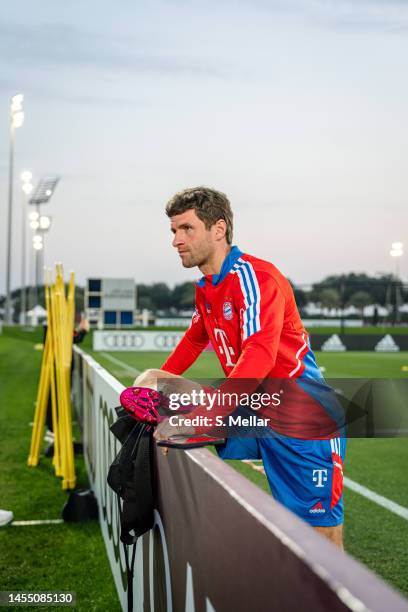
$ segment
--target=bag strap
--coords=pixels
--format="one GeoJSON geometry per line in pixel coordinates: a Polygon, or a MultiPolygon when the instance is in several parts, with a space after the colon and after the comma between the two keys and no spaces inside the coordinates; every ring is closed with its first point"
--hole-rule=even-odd
{"type": "MultiPolygon", "coordinates": [[[[131,459],[135,459],[136,451],[138,447],[140,441],[144,433],[148,427],[144,422],[141,426],[134,444],[133,448],[131,452],[131,459]]],[[[133,429],[132,432],[134,431],[133,429]]]]}
{"type": "MultiPolygon", "coordinates": [[[[129,565],[129,555],[128,546],[122,541],[124,552],[126,568],[127,582],[127,606],[128,612],[133,612],[133,586],[134,570],[136,550],[137,542],[138,539],[136,535],[134,538],[131,562],[129,565]]],[[[117,500],[120,519],[120,522],[122,522],[122,510],[120,500],[120,498],[117,494],[117,500]]]]}

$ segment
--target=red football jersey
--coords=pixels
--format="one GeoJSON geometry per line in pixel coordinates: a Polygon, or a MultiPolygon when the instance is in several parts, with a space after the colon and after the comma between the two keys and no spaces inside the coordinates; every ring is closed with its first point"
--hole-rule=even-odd
{"type": "Polygon", "coordinates": [[[273,264],[241,252],[237,247],[233,247],[224,262],[220,274],[204,276],[196,285],[196,307],[190,327],[161,369],[176,374],[182,374],[195,360],[210,340],[227,378],[256,379],[296,377],[304,375],[314,378],[322,378],[309,345],[308,337],[300,318],[291,285],[273,264]]]}
{"type": "MultiPolygon", "coordinates": [[[[270,426],[282,434],[311,439],[337,435],[338,423],[342,420],[343,413],[330,387],[326,385],[309,344],[309,338],[300,318],[292,289],[288,281],[273,264],[241,252],[237,247],[233,247],[224,262],[220,274],[204,276],[196,285],[196,307],[190,327],[163,366],[162,370],[181,375],[196,359],[210,340],[224,371],[227,379],[219,388],[226,397],[229,392],[243,391],[251,394],[259,385],[271,392],[284,388],[285,400],[278,408],[259,409],[259,415],[267,413],[271,420],[270,426]],[[282,379],[288,379],[284,385],[282,379]]],[[[216,414],[225,416],[233,411],[234,407],[216,404],[216,414]]],[[[208,406],[204,405],[194,411],[194,415],[205,416],[208,406]]],[[[209,428],[196,426],[196,433],[205,432],[209,428]]]]}

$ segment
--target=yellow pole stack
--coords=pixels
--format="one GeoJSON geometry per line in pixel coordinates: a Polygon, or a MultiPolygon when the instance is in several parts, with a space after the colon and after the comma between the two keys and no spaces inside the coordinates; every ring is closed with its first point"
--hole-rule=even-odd
{"type": "MultiPolygon", "coordinates": [[[[62,476],[60,444],[60,433],[58,423],[57,387],[55,361],[54,358],[51,379],[51,395],[52,417],[54,436],[54,450],[53,463],[55,470],[56,476],[62,476]]],[[[55,288],[51,284],[52,280],[50,270],[46,277],[46,302],[48,317],[48,328],[47,335],[52,334],[50,339],[54,357],[56,354],[56,344],[57,332],[55,306],[55,288]]]]}
{"type": "Polygon", "coordinates": [[[48,326],[37,397],[31,446],[27,465],[33,466],[37,465],[39,461],[40,444],[44,429],[48,399],[51,392],[51,399],[54,440],[54,455],[53,462],[56,474],[62,477],[62,486],[65,490],[74,488],[76,483],[72,429],[72,412],[70,391],[73,333],[75,306],[75,297],[74,274],[71,273],[68,288],[68,296],[66,297],[63,275],[63,269],[61,264],[56,265],[55,283],[51,284],[50,274],[46,274],[45,294],[48,322],[48,326]]]}
{"type": "Polygon", "coordinates": [[[31,441],[30,453],[28,459],[28,466],[36,466],[39,461],[39,455],[41,439],[46,416],[46,412],[50,386],[50,371],[52,360],[52,350],[49,340],[47,336],[44,349],[39,383],[37,393],[37,397],[35,406],[34,423],[31,441]]]}

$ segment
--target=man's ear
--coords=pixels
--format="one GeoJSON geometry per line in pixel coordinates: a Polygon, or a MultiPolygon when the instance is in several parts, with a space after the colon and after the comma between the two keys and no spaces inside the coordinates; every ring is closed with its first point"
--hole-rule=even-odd
{"type": "Polygon", "coordinates": [[[227,228],[226,223],[223,219],[219,219],[215,224],[215,238],[218,240],[222,240],[226,235],[227,228]]]}

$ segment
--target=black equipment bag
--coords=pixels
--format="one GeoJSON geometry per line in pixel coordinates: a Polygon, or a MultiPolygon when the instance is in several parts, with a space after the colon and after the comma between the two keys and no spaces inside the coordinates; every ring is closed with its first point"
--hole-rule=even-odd
{"type": "Polygon", "coordinates": [[[115,437],[122,443],[122,447],[112,463],[108,473],[107,482],[117,495],[121,527],[120,539],[123,544],[127,571],[127,582],[128,612],[133,611],[133,579],[137,538],[154,527],[153,474],[153,428],[149,425],[136,421],[120,406],[115,409],[118,416],[117,420],[110,428],[115,437]],[[129,563],[128,545],[133,545],[133,549],[131,562],[129,563]]]}
{"type": "Polygon", "coordinates": [[[121,516],[121,530],[120,539],[125,544],[133,544],[137,538],[152,528],[154,523],[153,482],[153,451],[152,428],[144,423],[137,422],[120,407],[116,409],[119,418],[110,428],[112,432],[122,443],[122,447],[110,467],[107,480],[109,485],[123,501],[121,516]],[[129,534],[133,529],[134,535],[129,534]]]}
{"type": "Polygon", "coordinates": [[[80,522],[90,520],[98,520],[98,505],[94,493],[89,489],[78,489],[70,492],[69,497],[62,510],[62,516],[65,522],[80,522]]]}

